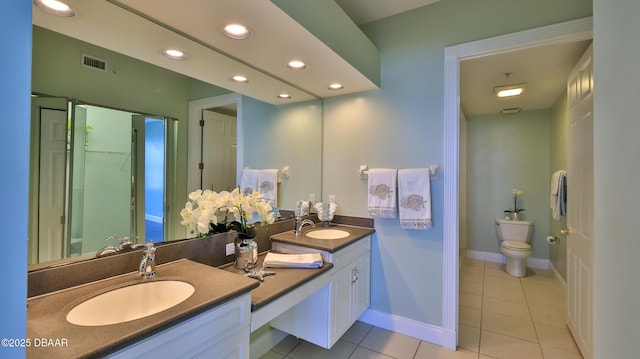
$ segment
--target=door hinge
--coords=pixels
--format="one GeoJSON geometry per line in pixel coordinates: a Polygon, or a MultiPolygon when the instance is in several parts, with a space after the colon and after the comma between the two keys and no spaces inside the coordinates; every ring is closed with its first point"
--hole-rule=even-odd
{"type": "Polygon", "coordinates": [[[60,224],[63,225],[65,224],[65,217],[63,214],[60,218],[60,224]]]}
{"type": "Polygon", "coordinates": [[[201,119],[199,123],[200,127],[204,127],[205,123],[204,119],[201,119]]]}
{"type": "Polygon", "coordinates": [[[198,164],[200,170],[203,170],[204,168],[204,163],[202,162],[200,162],[199,165],[198,164]]]}

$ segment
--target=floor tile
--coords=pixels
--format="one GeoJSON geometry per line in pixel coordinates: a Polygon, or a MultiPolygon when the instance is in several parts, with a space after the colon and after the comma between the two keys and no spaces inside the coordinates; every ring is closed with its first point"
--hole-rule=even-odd
{"type": "Polygon", "coordinates": [[[522,319],[528,320],[532,319],[530,314],[529,309],[526,303],[521,303],[504,300],[496,298],[488,297],[483,298],[483,303],[482,310],[484,311],[496,313],[522,319]]]}
{"type": "Polygon", "coordinates": [[[490,276],[486,275],[484,279],[484,284],[489,286],[502,287],[512,289],[522,289],[521,283],[519,279],[512,277],[506,278],[504,277],[490,276]]]}
{"type": "Polygon", "coordinates": [[[359,345],[374,351],[400,359],[412,359],[416,352],[420,342],[420,340],[415,338],[389,331],[381,328],[373,327],[359,345]]]}
{"type": "Polygon", "coordinates": [[[583,358],[581,354],[570,352],[563,351],[552,347],[542,346],[543,355],[545,359],[581,359],[583,358]]]}
{"type": "Polygon", "coordinates": [[[463,272],[461,275],[461,281],[467,281],[480,284],[483,284],[484,278],[484,274],[480,272],[463,272]]]}
{"type": "Polygon", "coordinates": [[[459,325],[458,340],[458,347],[464,349],[475,352],[479,352],[480,338],[480,330],[481,329],[464,325],[459,325]]]}
{"type": "Polygon", "coordinates": [[[422,341],[414,358],[415,359],[478,359],[478,353],[476,352],[468,351],[463,349],[454,351],[435,344],[433,344],[422,341]]]}
{"type": "Polygon", "coordinates": [[[283,359],[284,357],[283,355],[274,351],[270,351],[268,352],[259,358],[262,359],[283,359]]]}
{"type": "Polygon", "coordinates": [[[275,347],[271,350],[281,354],[286,355],[292,351],[292,350],[302,342],[302,340],[290,335],[286,337],[275,346],[275,347]]]}
{"type": "Polygon", "coordinates": [[[296,359],[348,359],[355,350],[357,346],[355,344],[340,340],[330,349],[326,349],[305,341],[299,344],[292,352],[287,355],[287,358],[296,359]]]}
{"type": "Polygon", "coordinates": [[[346,333],[342,336],[341,340],[344,340],[348,342],[356,344],[360,344],[365,337],[373,326],[360,321],[356,321],[346,333]]]}
{"type": "Polygon", "coordinates": [[[469,258],[465,258],[463,265],[468,266],[479,267],[484,268],[486,262],[482,260],[469,258]]]}
{"type": "Polygon", "coordinates": [[[559,312],[566,312],[566,299],[562,298],[538,294],[529,294],[526,298],[528,306],[531,308],[537,308],[549,310],[559,312]]]}
{"type": "Polygon", "coordinates": [[[470,307],[473,308],[478,309],[482,309],[482,298],[484,298],[480,295],[469,293],[464,292],[460,292],[459,295],[459,302],[460,306],[470,307]]]}
{"type": "Polygon", "coordinates": [[[460,281],[460,291],[462,292],[480,295],[484,294],[483,293],[483,286],[482,282],[476,282],[464,279],[460,281]]]}
{"type": "Polygon", "coordinates": [[[521,303],[526,303],[525,297],[522,289],[508,288],[489,285],[484,285],[483,296],[488,297],[509,301],[521,303]]]}
{"type": "Polygon", "coordinates": [[[555,326],[560,327],[566,327],[566,313],[564,312],[554,311],[534,306],[529,308],[534,323],[541,323],[555,326]]]}
{"type": "Polygon", "coordinates": [[[481,324],[481,315],[482,311],[481,310],[468,307],[461,306],[459,309],[459,323],[462,324],[478,328],[480,328],[481,324]]]}
{"type": "Polygon", "coordinates": [[[356,349],[349,359],[395,359],[395,358],[379,353],[363,347],[360,346],[356,348],[356,349]]]}
{"type": "Polygon", "coordinates": [[[496,358],[512,359],[516,358],[521,359],[541,359],[543,358],[540,346],[536,343],[483,330],[481,334],[480,351],[481,354],[496,358]]]}
{"type": "Polygon", "coordinates": [[[487,330],[492,332],[501,334],[537,343],[538,340],[533,322],[530,320],[521,319],[491,312],[483,311],[482,316],[482,329],[483,331],[487,330]]]}
{"type": "Polygon", "coordinates": [[[536,323],[535,326],[538,337],[541,345],[569,352],[578,353],[580,352],[568,328],[563,328],[540,323],[536,323]]]}

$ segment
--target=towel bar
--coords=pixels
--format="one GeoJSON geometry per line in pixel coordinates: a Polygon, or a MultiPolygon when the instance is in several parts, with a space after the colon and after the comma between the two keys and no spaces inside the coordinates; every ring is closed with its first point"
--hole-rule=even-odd
{"type": "MultiPolygon", "coordinates": [[[[437,179],[438,177],[439,165],[437,164],[431,164],[430,166],[429,164],[429,169],[430,175],[432,179],[437,179]]],[[[361,177],[361,179],[365,179],[368,177],[368,173],[369,167],[365,164],[359,166],[359,173],[361,177]]]]}

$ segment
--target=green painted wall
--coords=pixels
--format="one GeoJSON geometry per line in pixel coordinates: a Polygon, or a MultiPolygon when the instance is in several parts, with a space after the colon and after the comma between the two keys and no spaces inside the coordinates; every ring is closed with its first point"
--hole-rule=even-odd
{"type": "MultiPolygon", "coordinates": [[[[340,214],[366,216],[366,182],[361,181],[357,171],[361,164],[377,167],[408,168],[443,163],[443,100],[444,49],[449,46],[592,15],[592,4],[590,0],[542,1],[510,0],[442,0],[434,4],[364,25],[361,29],[381,52],[381,90],[325,100],[323,140],[323,193],[336,195],[340,214]]],[[[375,220],[372,260],[372,302],[371,309],[424,323],[440,326],[442,322],[442,266],[443,180],[434,180],[432,187],[434,229],[427,231],[400,230],[398,220],[375,220]]],[[[509,204],[507,200],[513,185],[508,183],[504,189],[504,201],[497,210],[509,204]]],[[[548,249],[534,243],[539,252],[535,256],[548,257],[548,249]]],[[[548,156],[545,167],[540,171],[548,174],[548,156]]],[[[549,221],[546,212],[539,222],[549,221]]]]}
{"type": "MultiPolygon", "coordinates": [[[[567,170],[568,164],[568,131],[569,125],[567,111],[567,97],[566,93],[559,97],[551,108],[550,137],[550,153],[549,170],[550,176],[559,169],[567,170]]],[[[549,235],[555,236],[559,239],[555,244],[549,246],[549,257],[554,267],[566,282],[566,276],[567,262],[566,255],[567,241],[566,237],[560,234],[561,229],[567,228],[567,217],[563,216],[560,221],[554,220],[550,211],[549,228],[549,235]]]]}
{"type": "Polygon", "coordinates": [[[495,219],[505,217],[504,211],[513,207],[512,189],[516,188],[523,191],[524,195],[519,198],[518,205],[526,210],[523,214],[523,218],[534,222],[532,238],[533,258],[548,258],[548,245],[546,241],[549,225],[549,170],[550,112],[546,110],[537,110],[508,115],[499,114],[467,117],[467,215],[468,250],[473,250],[500,253],[495,227],[495,219]]]}

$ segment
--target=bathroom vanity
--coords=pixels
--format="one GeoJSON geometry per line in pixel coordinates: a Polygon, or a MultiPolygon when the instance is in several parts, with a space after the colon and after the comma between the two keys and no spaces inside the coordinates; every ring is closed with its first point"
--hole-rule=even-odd
{"type": "MultiPolygon", "coordinates": [[[[322,268],[271,268],[277,275],[266,277],[263,282],[244,276],[244,272],[229,265],[215,267],[186,259],[180,259],[157,265],[157,277],[143,279],[135,272],[94,279],[90,282],[53,290],[42,291],[28,299],[27,337],[63,341],[61,346],[31,346],[27,348],[27,356],[52,358],[93,357],[127,358],[136,357],[195,357],[240,358],[257,357],[259,351],[253,352],[252,333],[268,325],[329,349],[349,328],[370,304],[370,257],[372,228],[338,225],[329,228],[334,231],[322,232],[324,227],[307,227],[297,236],[290,230],[270,236],[271,250],[282,253],[321,253],[324,262],[322,268]],[[83,314],[98,324],[84,325],[72,324],[69,316],[77,307],[104,295],[109,298],[112,293],[127,291],[140,288],[133,297],[127,295],[83,314]],[[133,312],[146,310],[171,297],[167,292],[181,291],[184,286],[194,290],[167,309],[156,310],[133,319],[117,319],[106,326],[101,320],[109,321],[135,306],[133,312]],[[152,287],[159,287],[160,292],[147,290],[152,287]],[[318,238],[306,236],[315,231],[318,238]],[[325,238],[337,234],[341,238],[325,238]],[[176,287],[169,282],[181,284],[176,287]]],[[[128,260],[140,260],[138,251],[110,258],[101,258],[76,265],[76,272],[90,266],[111,267],[115,263],[129,269],[128,260]]],[[[33,276],[34,283],[56,282],[73,269],[69,267],[33,276]]],[[[176,247],[158,247],[162,258],[168,258],[179,252],[176,247]]],[[[191,240],[174,245],[192,248],[191,240]]],[[[265,252],[259,256],[258,267],[262,266],[265,252]]],[[[227,237],[222,236],[212,241],[216,243],[227,237]]]]}
{"type": "MultiPolygon", "coordinates": [[[[134,320],[109,325],[93,326],[79,326],[67,322],[67,315],[75,306],[97,295],[143,282],[140,275],[136,272],[28,299],[27,338],[66,340],[67,345],[55,346],[31,346],[27,348],[27,357],[40,358],[106,357],[110,355],[123,358],[140,357],[191,357],[214,352],[216,357],[247,358],[249,349],[250,311],[251,290],[259,286],[257,281],[185,259],[157,266],[159,275],[152,279],[144,279],[145,282],[174,280],[191,284],[195,289],[192,295],[182,302],[166,310],[134,320]],[[218,356],[225,353],[229,356],[218,356]]],[[[112,311],[125,310],[126,303],[114,303],[112,311]]],[[[155,298],[151,297],[148,300],[150,306],[155,298]]]]}
{"type": "Polygon", "coordinates": [[[347,226],[334,226],[329,229],[349,232],[347,237],[339,238],[314,238],[306,235],[323,229],[308,228],[297,236],[291,231],[272,236],[272,250],[283,253],[321,253],[323,261],[333,264],[330,274],[329,284],[274,319],[269,323],[273,327],[325,348],[331,348],[370,305],[370,265],[372,229],[347,226]]]}

